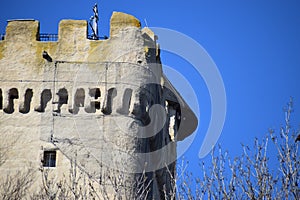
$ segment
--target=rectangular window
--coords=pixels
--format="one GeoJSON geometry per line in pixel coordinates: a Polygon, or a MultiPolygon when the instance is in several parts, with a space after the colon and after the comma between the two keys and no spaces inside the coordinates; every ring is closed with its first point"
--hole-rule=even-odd
{"type": "Polygon", "coordinates": [[[43,166],[46,167],[56,167],[56,151],[44,151],[43,166]]]}

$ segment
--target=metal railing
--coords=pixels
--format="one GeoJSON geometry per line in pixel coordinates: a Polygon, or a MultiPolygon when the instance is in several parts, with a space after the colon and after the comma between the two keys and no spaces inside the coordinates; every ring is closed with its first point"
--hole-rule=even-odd
{"type": "Polygon", "coordinates": [[[58,39],[58,34],[40,34],[38,40],[41,41],[57,41],[58,39]]]}
{"type": "Polygon", "coordinates": [[[99,36],[95,38],[93,35],[88,35],[87,38],[91,40],[105,40],[109,38],[106,36],[99,36]]]}
{"type": "MultiPolygon", "coordinates": [[[[58,34],[43,34],[45,33],[38,35],[38,41],[45,41],[43,42],[52,41],[58,41],[58,34]]],[[[109,38],[106,36],[100,36],[95,38],[94,36],[90,35],[89,36],[88,34],[87,39],[94,40],[105,40],[109,38]]],[[[0,41],[5,39],[5,34],[0,34],[0,41]]]]}

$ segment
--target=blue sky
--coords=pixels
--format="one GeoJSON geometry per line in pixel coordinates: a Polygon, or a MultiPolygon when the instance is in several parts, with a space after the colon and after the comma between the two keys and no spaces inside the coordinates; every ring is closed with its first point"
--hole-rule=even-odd
{"type": "MultiPolygon", "coordinates": [[[[218,142],[234,156],[240,152],[240,143],[252,144],[254,137],[263,138],[267,133],[269,127],[278,130],[280,125],[284,123],[283,108],[289,100],[290,95],[294,97],[295,107],[293,128],[299,128],[300,122],[300,36],[300,2],[295,0],[283,1],[273,0],[263,1],[253,0],[237,1],[195,0],[185,1],[171,0],[135,1],[131,0],[123,1],[111,0],[107,1],[85,0],[55,0],[49,1],[19,0],[3,1],[0,6],[0,33],[5,33],[6,20],[20,18],[32,18],[40,21],[41,33],[57,33],[58,24],[61,19],[89,19],[92,14],[92,7],[94,3],[98,3],[100,19],[100,35],[109,35],[109,19],[113,11],[122,11],[133,15],[139,19],[144,27],[146,18],[148,27],[161,27],[176,30],[192,38],[204,47],[217,66],[224,82],[227,98],[227,113],[224,128],[218,142]]],[[[199,161],[198,153],[210,120],[210,96],[204,81],[191,65],[184,59],[166,52],[162,52],[162,62],[178,71],[189,81],[197,95],[200,109],[200,124],[195,139],[185,155],[190,163],[190,168],[193,172],[199,161]]],[[[180,88],[180,83],[173,83],[180,88]]]]}

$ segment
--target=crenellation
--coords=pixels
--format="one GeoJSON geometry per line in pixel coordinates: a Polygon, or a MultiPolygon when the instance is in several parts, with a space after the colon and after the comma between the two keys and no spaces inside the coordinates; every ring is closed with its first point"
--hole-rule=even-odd
{"type": "Polygon", "coordinates": [[[58,35],[58,42],[62,44],[63,46],[63,43],[83,43],[90,40],[87,39],[88,33],[88,24],[86,20],[61,20],[59,24],[58,35]]]}
{"type": "Polygon", "coordinates": [[[17,42],[21,44],[29,44],[34,42],[38,40],[39,32],[39,22],[36,20],[28,19],[30,20],[23,19],[25,20],[9,20],[6,29],[6,33],[5,37],[4,42],[11,42],[15,43],[17,42]]]}
{"type": "Polygon", "coordinates": [[[135,27],[140,28],[141,26],[141,25],[140,21],[131,15],[125,13],[119,12],[113,12],[110,22],[110,36],[113,37],[119,33],[122,29],[130,27],[135,27]]]}

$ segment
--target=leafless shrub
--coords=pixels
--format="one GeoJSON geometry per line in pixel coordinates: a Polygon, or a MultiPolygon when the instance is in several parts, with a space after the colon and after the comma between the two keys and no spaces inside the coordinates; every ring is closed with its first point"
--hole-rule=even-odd
{"type": "Polygon", "coordinates": [[[279,138],[278,138],[273,130],[269,130],[273,143],[274,143],[278,153],[279,169],[280,173],[279,180],[281,184],[281,191],[284,191],[278,193],[277,198],[283,198],[287,199],[291,197],[295,199],[300,199],[300,158],[298,149],[299,145],[298,139],[300,132],[298,131],[292,130],[291,125],[291,114],[293,111],[293,103],[292,98],[285,110],[285,125],[280,128],[279,138]]]}
{"type": "Polygon", "coordinates": [[[243,152],[241,156],[231,159],[226,151],[224,153],[220,145],[211,152],[211,163],[208,165],[202,162],[201,165],[203,175],[196,179],[192,174],[185,171],[185,170],[178,175],[179,179],[177,187],[177,195],[178,199],[253,199],[300,199],[300,158],[298,149],[299,143],[297,139],[299,136],[299,131],[292,131],[290,119],[293,108],[292,98],[285,110],[285,125],[280,128],[280,132],[276,134],[274,130],[270,130],[270,135],[268,135],[262,140],[255,138],[253,148],[246,145],[242,145],[243,152]],[[273,145],[277,148],[277,166],[270,165],[269,162],[268,150],[269,140],[271,140],[273,145]],[[194,185],[196,189],[193,189],[194,185]]]}
{"type": "MultiPolygon", "coordinates": [[[[21,199],[25,197],[27,192],[33,181],[34,177],[34,171],[30,168],[28,169],[14,172],[12,171],[4,176],[0,176],[0,199],[5,200],[16,200],[21,199]]],[[[4,132],[1,137],[3,138],[0,141],[0,166],[4,165],[7,160],[10,151],[15,145],[17,141],[17,139],[13,139],[7,140],[8,137],[4,132]]],[[[12,138],[14,137],[9,137],[12,138]]]]}
{"type": "Polygon", "coordinates": [[[78,167],[76,160],[70,162],[71,166],[68,174],[64,174],[62,178],[58,179],[55,175],[55,173],[52,173],[52,169],[45,167],[40,168],[42,175],[42,184],[40,188],[37,193],[32,195],[30,199],[37,200],[41,199],[46,200],[55,200],[74,199],[78,200],[89,199],[100,199],[96,190],[94,186],[94,180],[90,178],[87,174],[78,167]]]}
{"type": "Polygon", "coordinates": [[[183,159],[180,164],[177,165],[178,170],[177,168],[176,186],[175,184],[176,188],[173,190],[174,192],[175,190],[177,199],[194,199],[193,188],[192,189],[193,181],[193,174],[187,171],[188,161],[185,162],[184,159],[183,159]]]}
{"type": "Polygon", "coordinates": [[[170,179],[170,186],[169,190],[164,184],[163,191],[164,197],[163,195],[162,199],[170,200],[168,199],[172,200],[176,198],[176,188],[177,178],[174,173],[173,170],[172,172],[168,166],[165,166],[165,170],[166,170],[170,179]]]}
{"type": "Polygon", "coordinates": [[[17,138],[13,139],[10,138],[14,138],[10,136],[9,138],[11,139],[7,140],[8,136],[6,133],[2,133],[0,143],[0,167],[5,163],[8,157],[9,152],[11,148],[15,145],[18,139],[17,138]]]}
{"type": "Polygon", "coordinates": [[[38,199],[51,200],[76,199],[76,200],[91,199],[136,199],[138,200],[143,199],[147,199],[150,185],[151,181],[149,182],[145,174],[147,173],[138,174],[133,184],[129,187],[126,181],[126,174],[116,170],[107,169],[107,177],[101,177],[97,179],[90,175],[86,172],[77,164],[76,160],[73,161],[71,161],[71,167],[68,175],[64,175],[60,180],[51,173],[53,169],[41,167],[42,179],[43,183],[39,191],[35,194],[31,196],[31,199],[38,200],[38,199]],[[104,178],[107,182],[103,183],[104,178]]]}
{"type": "Polygon", "coordinates": [[[5,200],[18,200],[23,198],[26,197],[27,192],[33,181],[34,176],[34,172],[32,169],[28,169],[28,170],[20,172],[18,172],[14,174],[8,174],[0,183],[0,199],[5,200]]]}

